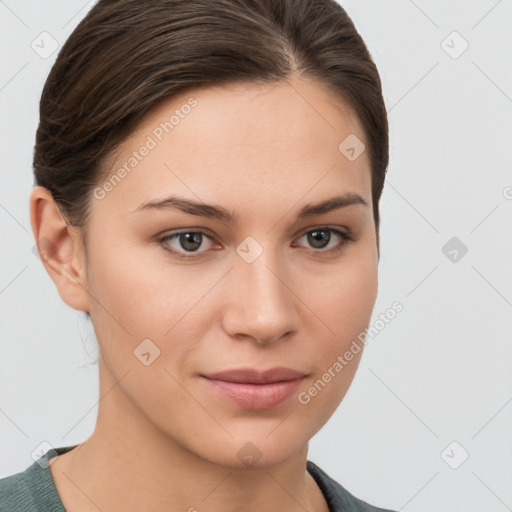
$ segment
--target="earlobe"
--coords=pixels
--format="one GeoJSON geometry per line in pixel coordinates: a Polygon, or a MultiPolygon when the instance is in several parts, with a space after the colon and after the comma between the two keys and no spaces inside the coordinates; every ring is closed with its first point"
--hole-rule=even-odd
{"type": "Polygon", "coordinates": [[[30,197],[30,220],[32,229],[40,258],[46,270],[55,284],[59,294],[64,302],[76,310],[89,311],[89,296],[86,290],[85,256],[81,242],[81,230],[70,225],[60,212],[49,190],[37,185],[32,191],[30,197]]]}

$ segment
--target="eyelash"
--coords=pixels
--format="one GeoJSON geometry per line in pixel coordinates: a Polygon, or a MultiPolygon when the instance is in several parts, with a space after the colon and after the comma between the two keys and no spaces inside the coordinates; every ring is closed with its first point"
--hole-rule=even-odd
{"type": "MultiPolygon", "coordinates": [[[[321,227],[308,230],[298,237],[299,239],[308,234],[317,231],[324,231],[336,234],[341,240],[339,245],[330,249],[309,249],[310,252],[318,254],[330,254],[337,253],[343,250],[347,244],[354,242],[357,238],[349,231],[345,232],[326,226],[321,227]]],[[[163,243],[183,234],[200,234],[208,238],[213,239],[207,232],[200,230],[184,230],[167,235],[159,239],[159,241],[164,250],[181,260],[192,260],[201,258],[204,252],[200,252],[182,253],[168,248],[163,243]]]]}

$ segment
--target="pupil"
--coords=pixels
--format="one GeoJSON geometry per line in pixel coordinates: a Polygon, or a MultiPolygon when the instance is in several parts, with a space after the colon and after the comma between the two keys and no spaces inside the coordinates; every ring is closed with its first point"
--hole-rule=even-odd
{"type": "Polygon", "coordinates": [[[193,251],[199,248],[201,244],[202,238],[201,233],[184,233],[180,235],[180,243],[183,248],[184,249],[193,251]]]}
{"type": "Polygon", "coordinates": [[[330,239],[330,233],[321,230],[311,232],[308,236],[308,241],[312,246],[316,248],[320,248],[324,247],[329,243],[330,239]],[[320,243],[318,246],[318,241],[320,243]]]}

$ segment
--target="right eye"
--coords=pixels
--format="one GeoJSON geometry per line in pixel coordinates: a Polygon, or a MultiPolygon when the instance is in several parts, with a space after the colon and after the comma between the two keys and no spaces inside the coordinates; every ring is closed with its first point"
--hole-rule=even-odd
{"type": "Polygon", "coordinates": [[[181,231],[166,235],[159,240],[163,248],[170,253],[176,254],[178,258],[189,259],[194,259],[198,257],[206,251],[198,251],[205,245],[214,245],[213,241],[209,235],[203,231],[195,231],[189,230],[187,231],[181,231]],[[211,241],[205,244],[205,238],[211,241]]]}

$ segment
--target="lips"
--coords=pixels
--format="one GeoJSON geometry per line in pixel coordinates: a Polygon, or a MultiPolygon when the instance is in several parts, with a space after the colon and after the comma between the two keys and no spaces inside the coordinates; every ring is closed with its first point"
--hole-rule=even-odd
{"type": "Polygon", "coordinates": [[[230,370],[211,374],[203,375],[207,378],[215,380],[221,380],[227,382],[232,382],[258,384],[264,384],[276,382],[292,380],[306,376],[304,372],[297,371],[283,367],[279,367],[263,371],[248,368],[246,369],[240,369],[230,370]]]}
{"type": "Polygon", "coordinates": [[[279,367],[261,371],[248,368],[236,369],[213,373],[201,376],[209,388],[240,406],[246,409],[270,409],[278,406],[292,396],[306,377],[306,373],[283,367],[279,367]]]}

